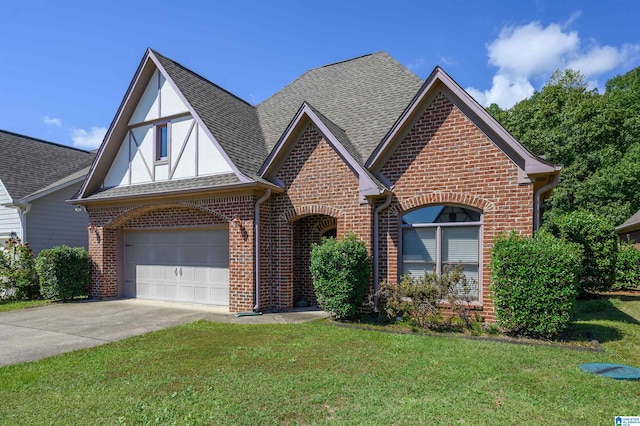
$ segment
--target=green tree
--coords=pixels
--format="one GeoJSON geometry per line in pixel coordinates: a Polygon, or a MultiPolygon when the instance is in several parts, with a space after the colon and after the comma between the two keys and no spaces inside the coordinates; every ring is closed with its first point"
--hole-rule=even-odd
{"type": "Polygon", "coordinates": [[[639,67],[627,73],[609,80],[604,95],[590,89],[583,76],[572,70],[554,73],[548,84],[528,99],[522,101],[508,110],[502,110],[494,104],[487,109],[493,115],[532,152],[564,166],[559,183],[547,203],[548,209],[544,219],[579,209],[586,209],[608,218],[617,225],[640,208],[640,187],[637,183],[640,175],[640,71],[639,67]]]}

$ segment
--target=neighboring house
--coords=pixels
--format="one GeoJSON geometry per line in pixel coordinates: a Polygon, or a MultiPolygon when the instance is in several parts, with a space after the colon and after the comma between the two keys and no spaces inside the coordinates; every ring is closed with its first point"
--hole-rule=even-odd
{"type": "Polygon", "coordinates": [[[622,241],[626,241],[628,240],[637,245],[640,244],[640,211],[638,211],[628,219],[622,224],[616,227],[616,231],[617,231],[622,241]]]}
{"type": "Polygon", "coordinates": [[[153,50],[147,50],[75,202],[86,207],[89,214],[89,249],[94,263],[90,293],[94,297],[133,297],[223,305],[231,311],[286,309],[316,301],[308,266],[311,245],[323,236],[354,232],[367,244],[373,259],[372,291],[383,280],[397,282],[400,274],[442,269],[445,265],[463,263],[466,274],[478,283],[473,290],[478,310],[490,321],[494,316],[489,289],[489,264],[492,241],[498,233],[514,230],[529,236],[538,225],[543,200],[555,184],[561,168],[531,154],[439,67],[424,82],[383,51],[310,70],[255,107],[153,50]]]}
{"type": "Polygon", "coordinates": [[[95,155],[89,152],[5,131],[0,130],[0,243],[4,244],[8,238],[13,235],[28,243],[36,254],[43,249],[62,244],[87,247],[87,230],[88,216],[84,211],[76,212],[76,206],[66,203],[80,188],[95,155]]]}

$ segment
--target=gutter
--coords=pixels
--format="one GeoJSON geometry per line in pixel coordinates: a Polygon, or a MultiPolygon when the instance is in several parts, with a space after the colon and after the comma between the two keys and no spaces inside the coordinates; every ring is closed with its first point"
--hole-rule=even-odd
{"type": "Polygon", "coordinates": [[[538,230],[540,226],[541,212],[541,198],[544,193],[556,186],[559,180],[559,174],[555,174],[551,182],[543,186],[534,192],[534,209],[533,228],[534,232],[538,230]]]}
{"type": "Polygon", "coordinates": [[[374,216],[373,256],[374,267],[373,274],[373,285],[375,305],[377,308],[378,299],[376,295],[378,290],[379,270],[379,236],[378,238],[379,230],[379,213],[383,210],[387,208],[390,204],[392,200],[392,194],[388,194],[384,202],[374,210],[374,216]]]}

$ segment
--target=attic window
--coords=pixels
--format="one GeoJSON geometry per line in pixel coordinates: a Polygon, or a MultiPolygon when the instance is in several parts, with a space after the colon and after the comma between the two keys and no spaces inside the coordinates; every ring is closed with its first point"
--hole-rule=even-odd
{"type": "Polygon", "coordinates": [[[156,126],[156,161],[166,160],[168,155],[168,128],[166,123],[156,126]]]}

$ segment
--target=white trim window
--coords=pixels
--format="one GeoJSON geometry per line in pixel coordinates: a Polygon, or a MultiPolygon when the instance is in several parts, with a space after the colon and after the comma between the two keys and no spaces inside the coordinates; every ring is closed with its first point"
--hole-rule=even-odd
{"type": "Polygon", "coordinates": [[[480,266],[480,230],[482,223],[482,212],[466,207],[449,205],[432,205],[412,210],[402,216],[401,226],[402,249],[401,253],[402,273],[416,276],[429,272],[441,273],[445,265],[456,265],[461,264],[469,285],[470,297],[474,300],[479,300],[480,266]]]}
{"type": "Polygon", "coordinates": [[[155,158],[156,162],[165,161],[168,159],[169,141],[169,128],[168,123],[160,123],[155,126],[155,146],[156,151],[155,158]]]}

